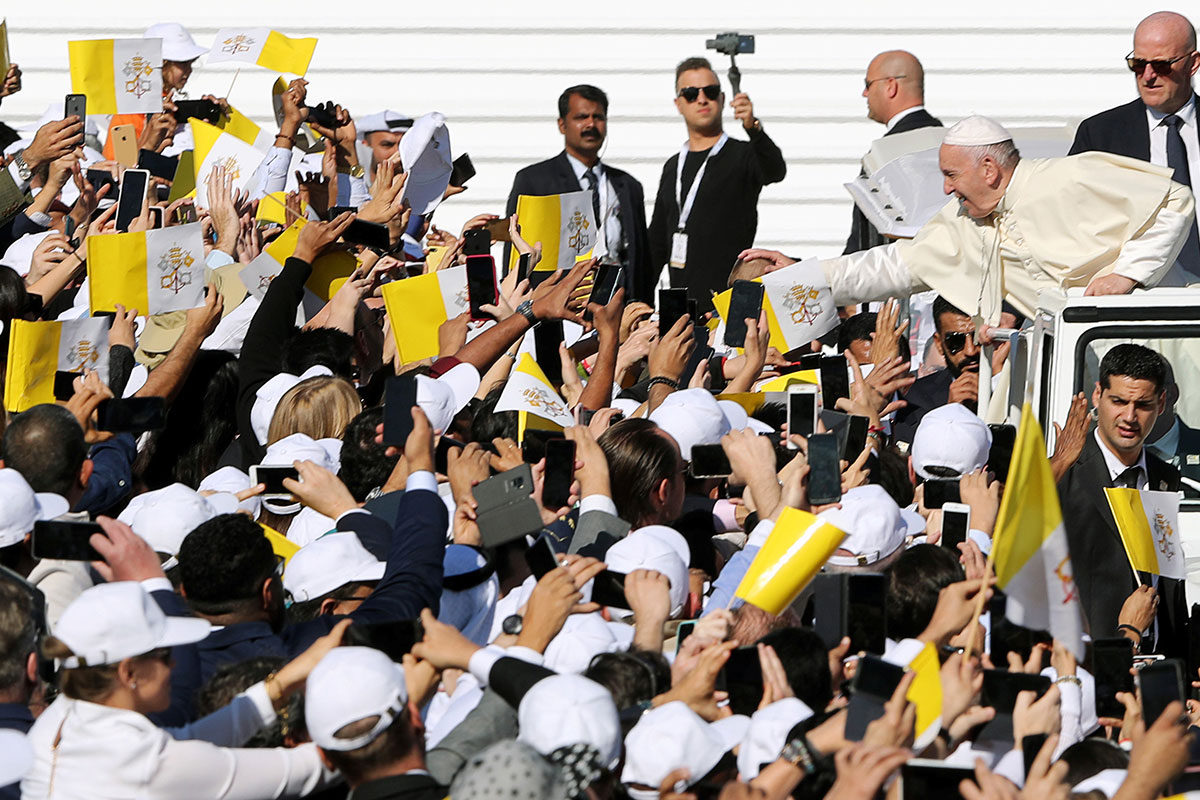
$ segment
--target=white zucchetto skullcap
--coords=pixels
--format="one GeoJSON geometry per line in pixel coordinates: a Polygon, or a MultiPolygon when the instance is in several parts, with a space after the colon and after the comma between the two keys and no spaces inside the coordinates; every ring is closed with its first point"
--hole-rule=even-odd
{"type": "Polygon", "coordinates": [[[943,144],[959,146],[984,146],[1012,140],[1012,135],[1001,125],[990,118],[979,115],[974,115],[961,120],[948,130],[943,140],[943,144]]]}

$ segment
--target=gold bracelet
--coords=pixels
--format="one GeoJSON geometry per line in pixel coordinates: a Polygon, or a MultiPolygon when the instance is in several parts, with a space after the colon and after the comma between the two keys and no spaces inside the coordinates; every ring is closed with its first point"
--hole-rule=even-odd
{"type": "Polygon", "coordinates": [[[274,707],[281,704],[284,699],[284,693],[283,688],[277,678],[277,672],[273,671],[268,675],[264,681],[265,688],[269,699],[274,707]]]}

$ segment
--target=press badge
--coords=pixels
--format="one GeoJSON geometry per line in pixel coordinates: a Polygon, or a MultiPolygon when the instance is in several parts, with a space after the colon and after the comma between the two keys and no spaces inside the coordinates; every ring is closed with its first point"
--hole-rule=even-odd
{"type": "Polygon", "coordinates": [[[683,269],[686,263],[688,238],[686,233],[682,231],[678,231],[673,234],[669,266],[673,268],[683,269]]]}

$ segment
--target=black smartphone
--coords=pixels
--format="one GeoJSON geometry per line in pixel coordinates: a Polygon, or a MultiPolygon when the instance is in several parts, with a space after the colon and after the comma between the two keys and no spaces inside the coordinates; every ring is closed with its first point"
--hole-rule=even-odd
{"type": "Polygon", "coordinates": [[[480,482],[472,490],[478,509],[485,510],[505,506],[529,497],[533,491],[534,485],[531,466],[523,464],[480,482]]]}
{"type": "Polygon", "coordinates": [[[476,171],[470,158],[467,153],[463,153],[452,161],[452,169],[449,181],[449,186],[463,187],[469,179],[475,176],[476,171]]]}
{"type": "Polygon", "coordinates": [[[686,620],[680,622],[676,629],[676,654],[678,654],[684,641],[695,631],[696,620],[686,620]]]}
{"type": "MultiPolygon", "coordinates": [[[[794,435],[807,438],[816,433],[817,428],[818,410],[816,387],[811,385],[795,387],[788,393],[787,420],[789,436],[794,435]]],[[[788,443],[788,449],[796,449],[799,446],[788,443]]]]}
{"type": "Polygon", "coordinates": [[[597,575],[593,580],[591,600],[603,606],[624,609],[630,609],[624,590],[625,573],[606,570],[597,575]]]}
{"type": "Polygon", "coordinates": [[[97,429],[102,431],[137,433],[160,429],[165,426],[165,402],[162,397],[118,398],[103,399],[97,406],[97,429]]]}
{"type": "Polygon", "coordinates": [[[1132,672],[1133,660],[1133,646],[1131,640],[1121,637],[1094,640],[1092,648],[1096,716],[1122,719],[1125,713],[1125,708],[1115,697],[1118,692],[1134,692],[1134,680],[1132,672]]]}
{"type": "Polygon", "coordinates": [[[391,248],[390,235],[388,229],[384,224],[357,219],[354,219],[343,232],[342,237],[345,241],[351,244],[360,245],[382,252],[388,252],[391,248]]]}
{"type": "Polygon", "coordinates": [[[119,195],[119,184],[110,171],[106,169],[87,169],[86,174],[87,180],[97,192],[104,186],[109,184],[110,188],[105,200],[116,200],[119,195]]]}
{"type": "Polygon", "coordinates": [[[530,278],[530,273],[532,262],[532,254],[524,253],[519,256],[517,269],[518,273],[517,277],[518,283],[530,278]]]}
{"type": "Polygon", "coordinates": [[[300,480],[297,469],[291,466],[283,465],[259,465],[250,466],[250,477],[253,486],[262,483],[266,487],[262,496],[266,498],[293,498],[292,494],[283,484],[284,479],[300,480]]]}
{"type": "Polygon", "coordinates": [[[39,521],[35,523],[32,538],[32,554],[34,558],[76,561],[99,561],[103,559],[89,542],[91,536],[95,534],[104,535],[104,529],[98,524],[89,522],[39,521]]]}
{"type": "Polygon", "coordinates": [[[763,295],[763,284],[752,281],[739,280],[734,283],[728,309],[728,317],[725,322],[724,345],[739,348],[744,347],[747,333],[746,319],[758,320],[762,311],[763,295]]]}
{"type": "Polygon", "coordinates": [[[331,100],[324,103],[320,103],[314,106],[307,106],[309,122],[325,128],[335,128],[340,126],[335,115],[335,105],[331,100]]]}
{"type": "Polygon", "coordinates": [[[86,122],[86,95],[82,94],[67,94],[65,97],[64,112],[64,119],[68,119],[73,116],[78,117],[81,122],[86,122]]]}
{"type": "Polygon", "coordinates": [[[152,205],[148,208],[150,216],[150,229],[160,229],[164,227],[164,216],[165,210],[162,206],[152,205]]]}
{"type": "Polygon", "coordinates": [[[559,566],[557,555],[552,545],[547,537],[541,536],[525,551],[525,559],[535,579],[539,580],[546,574],[559,566]]]}
{"type": "Polygon", "coordinates": [[[413,429],[411,410],[417,403],[417,383],[414,376],[407,375],[388,378],[385,389],[383,444],[394,445],[403,447],[413,429]]]}
{"type": "Polygon", "coordinates": [[[974,768],[950,765],[943,761],[931,759],[911,759],[900,767],[900,800],[928,800],[933,797],[942,800],[955,800],[962,797],[959,787],[963,780],[975,780],[974,768]]]}
{"type": "Polygon", "coordinates": [[[884,715],[884,705],[890,698],[904,676],[904,668],[871,654],[865,654],[860,658],[854,677],[850,682],[851,696],[845,727],[845,738],[850,741],[861,741],[870,722],[884,715]]]}
{"type": "Polygon", "coordinates": [[[140,149],[138,160],[138,168],[148,171],[152,176],[169,181],[173,180],[177,171],[178,159],[165,156],[152,150],[140,149]]]}
{"type": "Polygon", "coordinates": [[[687,289],[659,289],[658,294],[659,331],[660,337],[665,336],[680,318],[687,315],[687,289]]]}
{"type": "Polygon", "coordinates": [[[820,360],[820,384],[822,396],[822,407],[827,410],[835,410],[838,398],[849,398],[849,376],[847,362],[843,354],[833,356],[822,356],[820,360]]]}
{"type": "Polygon", "coordinates": [[[729,652],[729,657],[718,676],[716,686],[729,692],[730,707],[737,714],[751,715],[761,701],[763,692],[763,678],[761,662],[755,645],[736,648],[729,652]]]}
{"type": "Polygon", "coordinates": [[[617,289],[623,285],[623,268],[619,265],[603,264],[599,266],[588,302],[606,306],[612,299],[617,289]]]}
{"type": "Polygon", "coordinates": [[[971,513],[968,505],[952,502],[947,502],[942,505],[942,522],[941,545],[952,552],[956,557],[961,554],[957,546],[965,541],[970,528],[971,513]]]}
{"type": "Polygon", "coordinates": [[[926,509],[941,509],[947,502],[954,503],[961,503],[959,478],[949,479],[928,479],[923,482],[924,490],[924,505],[926,509]]]}
{"type": "Polygon", "coordinates": [[[66,401],[71,399],[75,393],[74,382],[75,378],[80,377],[80,373],[61,371],[56,371],[54,380],[53,393],[56,400],[61,401],[66,401]]]}
{"type": "Polygon", "coordinates": [[[186,123],[189,119],[194,118],[212,124],[219,123],[221,116],[221,111],[219,106],[211,100],[205,99],[173,101],[176,108],[174,119],[179,123],[186,123]]]}
{"type": "Polygon", "coordinates": [[[1037,734],[1028,734],[1024,736],[1019,744],[1022,750],[1024,773],[1027,776],[1042,747],[1044,746],[1048,735],[1042,732],[1037,734]]]}
{"type": "Polygon", "coordinates": [[[489,255],[471,255],[466,258],[466,269],[471,319],[476,320],[488,320],[492,319],[491,315],[482,310],[481,306],[496,303],[498,296],[498,289],[496,281],[494,259],[489,255]]]}
{"type": "Polygon", "coordinates": [[[1016,426],[1005,424],[989,424],[992,436],[992,443],[988,453],[987,468],[995,474],[997,481],[1002,483],[1006,482],[1016,438],[1016,426]]]}
{"type": "Polygon", "coordinates": [[[724,363],[724,356],[713,354],[708,357],[708,371],[710,382],[710,390],[718,393],[724,390],[727,384],[723,371],[724,363]]]}
{"type": "Polygon", "coordinates": [[[1033,691],[1039,699],[1053,684],[1048,676],[1012,672],[1005,670],[989,670],[985,669],[981,694],[981,705],[993,707],[997,715],[1011,715],[1018,695],[1024,691],[1033,691]]]}
{"type": "Polygon", "coordinates": [[[701,445],[697,444],[692,446],[689,473],[692,478],[726,478],[733,472],[727,455],[721,444],[711,444],[701,445]]]}
{"type": "Polygon", "coordinates": [[[563,383],[562,366],[562,360],[559,351],[559,346],[563,341],[563,322],[559,320],[543,320],[533,328],[534,352],[535,359],[551,384],[557,387],[563,383]]]}
{"type": "Polygon", "coordinates": [[[841,472],[837,436],[831,433],[811,435],[808,439],[808,461],[810,468],[808,483],[808,499],[812,505],[823,505],[839,502],[841,498],[841,472]]]}
{"type": "Polygon", "coordinates": [[[575,472],[576,442],[565,438],[555,438],[546,442],[545,465],[542,493],[542,506],[553,511],[568,505],[575,472]]]}
{"type": "Polygon", "coordinates": [[[1183,678],[1183,662],[1175,659],[1166,659],[1148,665],[1137,672],[1137,682],[1141,695],[1143,721],[1147,727],[1152,725],[1172,701],[1186,702],[1183,678]]]}
{"type": "Polygon", "coordinates": [[[524,435],[520,443],[522,451],[522,457],[526,464],[533,465],[545,458],[546,446],[549,441],[565,436],[562,431],[541,430],[530,428],[525,430],[524,435]]]}
{"type": "Polygon", "coordinates": [[[813,605],[814,629],[826,644],[827,650],[836,647],[845,635],[851,638],[851,652],[867,651],[881,655],[886,647],[886,621],[884,613],[886,594],[886,577],[880,573],[821,573],[815,576],[813,583],[813,605]]]}
{"type": "Polygon", "coordinates": [[[116,227],[119,232],[127,232],[131,223],[141,214],[146,195],[149,178],[149,171],[142,169],[126,169],[122,175],[116,217],[116,227]]]}
{"type": "Polygon", "coordinates": [[[842,451],[842,456],[847,462],[852,463],[860,456],[865,448],[869,426],[869,418],[859,415],[849,415],[846,433],[842,451]]]}
{"type": "Polygon", "coordinates": [[[448,455],[450,451],[454,449],[461,450],[465,448],[465,443],[459,441],[442,435],[439,439],[435,452],[435,468],[436,472],[446,476],[448,469],[448,455]]]}
{"type": "MultiPolygon", "coordinates": [[[[542,531],[543,525],[540,511],[536,502],[530,496],[524,496],[509,503],[485,510],[481,502],[476,521],[480,531],[481,542],[484,548],[494,548],[518,541],[524,541],[526,535],[534,535],[542,531]]],[[[496,481],[498,476],[488,480],[496,481]]]]}
{"type": "Polygon", "coordinates": [[[463,253],[466,256],[485,255],[490,255],[491,241],[491,234],[485,229],[471,229],[464,233],[464,237],[463,253]]]}
{"type": "Polygon", "coordinates": [[[346,213],[356,214],[358,209],[352,206],[332,206],[327,211],[325,215],[325,221],[331,221],[346,213]]]}
{"type": "Polygon", "coordinates": [[[343,645],[368,647],[381,651],[395,662],[402,663],[403,656],[411,651],[414,645],[422,640],[424,635],[423,627],[419,619],[408,619],[391,621],[370,623],[357,622],[348,628],[343,637],[343,645]]]}

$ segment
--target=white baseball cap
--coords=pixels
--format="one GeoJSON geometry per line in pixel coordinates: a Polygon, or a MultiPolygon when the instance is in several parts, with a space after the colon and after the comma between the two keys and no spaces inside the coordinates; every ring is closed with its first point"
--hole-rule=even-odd
{"type": "Polygon", "coordinates": [[[697,782],[712,770],[725,755],[743,739],[750,724],[750,718],[738,714],[709,724],[681,701],[673,701],[644,713],[626,737],[626,760],[620,779],[635,800],[658,800],[658,788],[667,775],[679,768],[687,768],[689,772],[688,785],[697,782]],[[634,784],[653,788],[651,790],[634,788],[634,784]]]}
{"type": "Polygon", "coordinates": [[[53,631],[54,635],[71,649],[74,655],[62,660],[63,666],[68,669],[114,664],[124,659],[146,654],[156,649],[192,643],[202,640],[209,634],[211,627],[208,621],[192,617],[168,617],[139,583],[130,581],[99,584],[84,590],[64,611],[53,631]]]}
{"type": "Polygon", "coordinates": [[[69,503],[65,498],[53,493],[35,493],[23,476],[17,470],[3,467],[0,471],[0,497],[4,498],[0,506],[0,547],[6,547],[21,542],[27,534],[31,533],[36,522],[54,519],[69,511],[69,503]]]}
{"type": "MultiPolygon", "coordinates": [[[[209,491],[225,494],[235,495],[252,487],[249,475],[236,467],[232,466],[226,466],[218,469],[204,478],[197,487],[198,491],[209,491]]],[[[261,499],[257,496],[251,496],[237,503],[237,509],[250,514],[257,520],[261,509],[261,499]]]]}
{"type": "Polygon", "coordinates": [[[833,555],[827,563],[837,566],[868,566],[888,557],[905,545],[906,538],[924,530],[924,521],[918,514],[900,508],[881,486],[869,484],[851,489],[842,495],[841,508],[829,509],[818,514],[848,535],[839,548],[839,552],[846,551],[851,555],[833,555]]]}
{"type": "Polygon", "coordinates": [[[324,750],[351,751],[367,745],[383,733],[406,708],[408,697],[403,668],[379,650],[365,647],[343,646],[332,650],[315,666],[306,681],[305,720],[312,741],[324,750]],[[354,738],[339,738],[334,735],[345,726],[378,715],[379,721],[368,731],[354,738]]]}
{"type": "Polygon", "coordinates": [[[611,627],[598,613],[570,615],[557,635],[551,640],[544,653],[544,665],[558,673],[580,675],[585,672],[595,656],[604,653],[614,652],[622,648],[611,627]]]}
{"type": "Polygon", "coordinates": [[[927,413],[922,419],[915,432],[910,450],[914,471],[925,480],[938,478],[926,469],[930,466],[939,466],[951,469],[963,476],[986,465],[992,438],[991,431],[983,420],[960,403],[949,403],[927,413]]]}
{"type": "Polygon", "coordinates": [[[362,581],[376,581],[382,578],[386,564],[373,556],[361,543],[357,535],[352,532],[336,532],[320,537],[300,548],[288,562],[283,578],[283,587],[297,603],[321,597],[348,583],[362,581]]]}
{"type": "Polygon", "coordinates": [[[399,146],[402,164],[408,176],[403,189],[403,196],[415,214],[424,215],[433,211],[441,201],[448,185],[452,169],[452,156],[449,136],[444,117],[441,113],[431,112],[416,119],[407,133],[401,140],[399,146]]]}
{"type": "Polygon", "coordinates": [[[284,372],[276,374],[256,390],[256,398],[252,406],[250,415],[252,431],[261,446],[266,444],[270,425],[276,409],[283,396],[299,383],[313,377],[333,375],[332,371],[322,365],[314,365],[299,376],[284,372]]]}
{"type": "MultiPolygon", "coordinates": [[[[267,448],[262,460],[261,465],[292,467],[295,461],[308,460],[331,472],[337,472],[339,463],[341,440],[326,438],[315,440],[303,433],[295,433],[274,442],[267,448]]],[[[300,502],[284,503],[269,499],[263,499],[263,505],[274,513],[285,514],[294,514],[302,508],[300,502]]]]}
{"type": "Polygon", "coordinates": [[[25,277],[30,272],[35,251],[42,241],[54,231],[46,231],[44,232],[25,234],[13,242],[0,257],[0,265],[9,267],[18,273],[21,277],[25,277]]]}
{"type": "Polygon", "coordinates": [[[737,758],[738,771],[743,781],[758,776],[762,765],[773,762],[779,757],[791,731],[795,725],[813,716],[812,710],[802,701],[794,697],[780,699],[758,710],[751,716],[747,731],[742,739],[737,758]]]}
{"type": "Polygon", "coordinates": [[[709,391],[701,387],[672,392],[648,417],[677,442],[684,460],[690,462],[692,446],[699,444],[717,444],[730,429],[730,423],[724,411],[709,391]]]}
{"type": "Polygon", "coordinates": [[[414,122],[412,118],[390,109],[366,115],[356,121],[357,134],[364,137],[370,133],[387,131],[392,132],[405,133],[412,128],[414,122]]]}
{"type": "MultiPolygon", "coordinates": [[[[657,571],[669,580],[670,615],[674,617],[679,615],[687,601],[689,592],[688,561],[682,558],[678,549],[660,532],[639,531],[630,534],[614,544],[605,553],[604,560],[609,569],[627,574],[635,570],[641,569],[657,571]]],[[[675,533],[682,540],[682,535],[675,533]]]]}
{"type": "Polygon", "coordinates": [[[184,538],[199,525],[220,515],[237,512],[237,498],[230,494],[219,493],[206,497],[182,483],[175,483],[163,488],[135,496],[117,518],[127,524],[157,552],[172,556],[164,565],[165,570],[179,563],[175,560],[184,538]]]}
{"type": "Polygon", "coordinates": [[[170,22],[153,24],[145,32],[143,38],[158,38],[162,40],[162,56],[166,61],[185,62],[191,61],[208,52],[208,48],[199,47],[191,35],[181,24],[170,22]]]}
{"type": "Polygon", "coordinates": [[[519,739],[547,757],[559,748],[585,743],[596,749],[602,763],[614,769],[621,755],[621,730],[617,708],[609,691],[598,683],[578,675],[554,675],[537,682],[523,697],[518,708],[519,739]]]}
{"type": "Polygon", "coordinates": [[[428,418],[431,426],[436,431],[446,432],[454,418],[469,402],[477,392],[481,381],[480,375],[476,367],[469,363],[460,363],[437,378],[420,375],[416,376],[417,386],[417,403],[428,418]]]}

